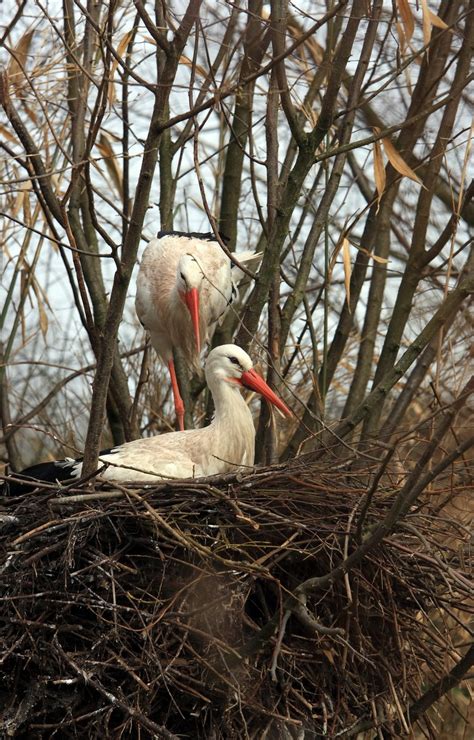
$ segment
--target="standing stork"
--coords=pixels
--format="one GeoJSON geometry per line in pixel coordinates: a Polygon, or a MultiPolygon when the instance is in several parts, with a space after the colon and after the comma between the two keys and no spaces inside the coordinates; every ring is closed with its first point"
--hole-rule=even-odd
{"type": "MultiPolygon", "coordinates": [[[[262,395],[285,414],[291,416],[292,412],[257,373],[253,368],[251,359],[245,351],[233,344],[218,346],[210,352],[206,363],[205,376],[215,404],[215,415],[210,425],[201,429],[173,432],[133,441],[102,452],[99,457],[99,466],[107,466],[101,474],[103,479],[119,482],[131,481],[145,483],[158,483],[164,478],[186,478],[216,475],[238,470],[240,466],[250,466],[254,464],[255,429],[251,413],[240,392],[240,387],[248,388],[262,395]]],[[[59,482],[75,480],[81,476],[82,460],[66,460],[44,463],[26,469],[17,476],[22,482],[6,481],[10,494],[18,494],[29,491],[39,481],[59,482]]]]}
{"type": "MultiPolygon", "coordinates": [[[[184,430],[184,406],[177,381],[173,357],[173,347],[181,350],[188,365],[196,370],[200,369],[200,356],[201,346],[210,340],[217,324],[236,293],[236,285],[232,275],[231,262],[216,240],[214,234],[173,232],[159,232],[157,238],[150,241],[143,254],[137,280],[136,309],[139,320],[150,335],[151,344],[168,367],[170,374],[175,408],[180,430],[184,430]]],[[[240,261],[247,261],[255,257],[254,253],[246,252],[238,255],[240,261]]]]}

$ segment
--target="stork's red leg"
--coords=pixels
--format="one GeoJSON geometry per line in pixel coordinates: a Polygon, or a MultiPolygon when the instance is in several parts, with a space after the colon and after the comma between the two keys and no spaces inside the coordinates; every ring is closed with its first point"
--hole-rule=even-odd
{"type": "Polygon", "coordinates": [[[184,404],[180,393],[178,384],[173,360],[168,361],[168,366],[170,374],[176,414],[178,421],[180,431],[184,431],[184,404]]]}

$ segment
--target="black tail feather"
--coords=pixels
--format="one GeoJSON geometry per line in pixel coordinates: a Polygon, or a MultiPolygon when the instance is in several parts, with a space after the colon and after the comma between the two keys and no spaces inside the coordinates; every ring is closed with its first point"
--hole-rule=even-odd
{"type": "Polygon", "coordinates": [[[76,460],[62,460],[60,461],[45,462],[30,467],[18,473],[12,474],[15,479],[9,478],[5,480],[1,491],[1,495],[20,495],[31,492],[43,483],[61,483],[72,480],[78,476],[73,467],[80,461],[76,460]]]}
{"type": "MultiPolygon", "coordinates": [[[[32,492],[35,488],[39,487],[42,483],[47,483],[60,484],[70,482],[80,477],[80,471],[76,466],[83,461],[83,457],[75,459],[68,459],[39,463],[23,470],[19,473],[12,473],[14,480],[7,478],[0,485],[0,496],[14,496],[32,492]]],[[[111,454],[120,450],[117,447],[105,449],[100,451],[99,455],[111,454]]]]}

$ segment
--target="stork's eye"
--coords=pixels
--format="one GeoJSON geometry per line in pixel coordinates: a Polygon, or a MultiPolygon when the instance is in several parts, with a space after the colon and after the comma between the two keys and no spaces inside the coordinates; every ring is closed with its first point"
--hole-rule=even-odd
{"type": "Polygon", "coordinates": [[[232,357],[232,356],[228,358],[233,364],[240,367],[240,363],[236,357],[232,357]]]}
{"type": "Polygon", "coordinates": [[[186,282],[186,280],[185,276],[181,271],[180,274],[180,278],[184,281],[186,282]]]}

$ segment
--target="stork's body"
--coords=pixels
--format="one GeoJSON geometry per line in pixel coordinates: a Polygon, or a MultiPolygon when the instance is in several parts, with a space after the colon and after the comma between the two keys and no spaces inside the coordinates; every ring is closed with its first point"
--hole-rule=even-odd
{"type": "MultiPolygon", "coordinates": [[[[175,432],[130,442],[100,454],[99,465],[108,464],[101,477],[111,481],[133,481],[145,483],[158,482],[165,478],[185,478],[215,475],[237,470],[241,466],[252,466],[254,462],[255,429],[250,411],[238,388],[245,386],[261,394],[286,414],[292,413],[253,369],[250,357],[241,349],[233,345],[223,345],[212,350],[206,364],[206,379],[214,400],[215,416],[210,425],[202,429],[175,432]]],[[[82,461],[67,460],[41,464],[22,472],[22,476],[51,481],[63,481],[81,477],[82,461]]],[[[12,493],[21,493],[26,485],[11,483],[10,488],[12,493]]]]}
{"type": "Polygon", "coordinates": [[[181,429],[183,429],[184,409],[176,378],[173,359],[173,348],[178,347],[182,352],[186,363],[198,371],[201,346],[211,338],[217,322],[224,313],[232,297],[231,262],[212,235],[189,235],[169,233],[152,240],[145,249],[137,279],[136,311],[141,322],[149,334],[152,345],[168,367],[170,372],[176,411],[181,429]]]}
{"type": "Polygon", "coordinates": [[[211,336],[218,320],[224,313],[231,299],[232,293],[231,262],[212,235],[190,236],[170,233],[150,241],[144,252],[137,280],[136,310],[140,320],[150,334],[152,345],[167,364],[173,357],[173,348],[178,347],[182,350],[185,360],[196,369],[200,368],[200,348],[211,336]],[[195,335],[192,315],[184,297],[194,290],[199,294],[199,339],[195,335]]]}

